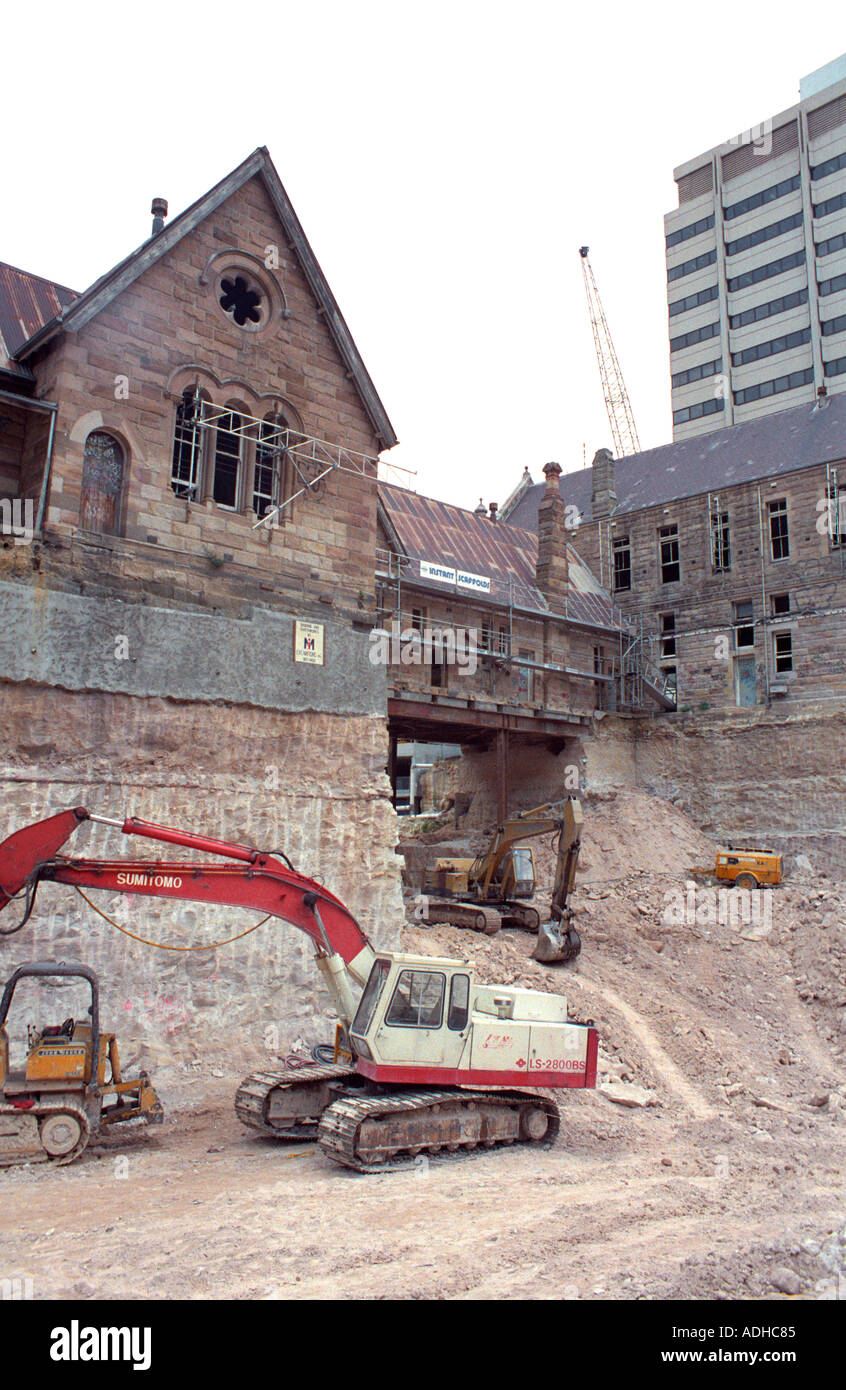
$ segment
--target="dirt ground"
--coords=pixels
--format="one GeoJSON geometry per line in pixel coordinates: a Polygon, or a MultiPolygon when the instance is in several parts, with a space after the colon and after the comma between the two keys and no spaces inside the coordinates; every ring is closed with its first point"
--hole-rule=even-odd
{"type": "MultiPolygon", "coordinates": [[[[242,1075],[192,1077],[190,1109],[170,1108],[163,1127],[110,1136],[66,1169],[35,1165],[0,1172],[8,1196],[0,1211],[0,1273],[30,1279],[35,1298],[575,1298],[846,1298],[846,975],[846,918],[842,886],[805,867],[768,895],[772,915],[761,922],[713,922],[704,897],[694,920],[679,921],[686,866],[707,861],[715,848],[677,808],[642,793],[619,793],[586,800],[584,846],[575,905],[584,945],[577,962],[557,969],[531,961],[532,937],[513,931],[489,938],[447,927],[408,926],[406,949],[471,957],[481,979],[563,991],[575,1018],[595,1020],[601,1037],[600,1090],[561,1093],[562,1131],[554,1148],[483,1151],[460,1158],[418,1158],[412,1168],[362,1176],[337,1167],[314,1147],[249,1137],[232,1112],[232,1097],[242,1075]]],[[[542,882],[552,862],[546,846],[539,854],[542,882]]]]}

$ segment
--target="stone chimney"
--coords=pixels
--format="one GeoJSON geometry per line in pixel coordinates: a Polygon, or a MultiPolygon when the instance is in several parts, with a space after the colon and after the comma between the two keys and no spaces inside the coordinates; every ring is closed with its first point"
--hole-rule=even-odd
{"type": "Polygon", "coordinates": [[[168,209],[168,205],[167,201],[161,198],[153,198],[151,208],[151,214],[153,215],[152,234],[153,236],[159,233],[164,227],[168,209]]]}
{"type": "Polygon", "coordinates": [[[562,609],[569,592],[569,580],[567,550],[566,507],[559,490],[559,481],[562,471],[559,463],[549,462],[542,468],[546,479],[545,491],[539,506],[538,517],[538,553],[536,569],[537,586],[554,609],[562,609]]]}
{"type": "Polygon", "coordinates": [[[592,463],[592,519],[597,520],[609,517],[616,506],[617,499],[615,481],[615,462],[610,450],[606,448],[601,448],[595,453],[592,463]]]}

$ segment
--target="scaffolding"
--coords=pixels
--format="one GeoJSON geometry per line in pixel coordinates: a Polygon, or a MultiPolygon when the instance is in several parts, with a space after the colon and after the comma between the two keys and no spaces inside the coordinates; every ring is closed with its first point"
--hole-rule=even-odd
{"type": "Polygon", "coordinates": [[[201,485],[201,462],[212,446],[207,443],[214,431],[215,456],[221,439],[235,442],[238,459],[252,459],[256,471],[253,490],[256,495],[268,498],[271,503],[258,518],[253,528],[275,524],[281,512],[306,492],[319,496],[325,478],[335,470],[390,482],[392,474],[412,475],[413,471],[364,453],[311,436],[289,427],[279,412],[269,412],[265,418],[256,417],[234,406],[219,406],[207,400],[197,385],[183,394],[178,414],[171,483],[177,496],[195,502],[201,485]],[[286,468],[292,481],[289,495],[282,496],[286,468]],[[261,488],[257,485],[260,469],[264,474],[261,488]]]}

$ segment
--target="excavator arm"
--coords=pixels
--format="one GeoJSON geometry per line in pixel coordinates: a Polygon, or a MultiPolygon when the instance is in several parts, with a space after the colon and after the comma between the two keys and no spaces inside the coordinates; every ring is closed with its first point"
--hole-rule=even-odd
{"type": "Polygon", "coordinates": [[[364,985],[376,954],[362,928],[342,902],[319,883],[295,871],[276,854],[129,817],[121,820],[98,816],[78,806],[18,830],[0,844],[0,912],[22,893],[26,899],[23,920],[4,936],[20,929],[31,915],[39,882],[50,881],[78,887],[137,895],[215,903],[251,909],[278,917],[307,934],[315,944],[317,963],[328,984],[342,1022],[348,1028],[357,1006],[352,984],[364,985]],[[83,821],[107,825],[134,835],[237,861],[219,864],[196,861],[130,860],[100,860],[64,857],[57,852],[83,821]]]}

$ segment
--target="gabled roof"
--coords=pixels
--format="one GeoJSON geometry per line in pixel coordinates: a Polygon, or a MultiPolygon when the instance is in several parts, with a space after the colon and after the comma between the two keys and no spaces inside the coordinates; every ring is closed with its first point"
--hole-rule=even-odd
{"type": "Polygon", "coordinates": [[[24,377],[29,376],[28,371],[13,359],[27,341],[40,329],[78,298],[78,294],[67,287],[19,269],[0,261],[0,368],[24,377]]]}
{"type": "Polygon", "coordinates": [[[16,354],[21,360],[60,331],[77,331],[98,314],[119,294],[174,247],[254,176],[262,179],[281,223],[295,252],[329,330],[383,448],[389,448],[398,442],[392,426],[321,268],[312,250],[266,148],[260,147],[209,191],[90,286],[85,292],[61,307],[20,345],[16,354]]]}
{"type": "MultiPolygon", "coordinates": [[[[833,463],[846,459],[846,392],[830,396],[822,408],[807,404],[615,460],[617,505],[611,515],[615,516],[740,484],[785,474],[817,464],[833,463]]],[[[590,467],[563,475],[558,482],[563,501],[577,507],[584,518],[591,520],[592,471],[590,467]]],[[[538,510],[546,484],[540,483],[514,493],[515,500],[504,519],[507,524],[536,531],[538,510]]]]}
{"type": "MultiPolygon", "coordinates": [[[[461,587],[454,590],[458,595],[500,605],[512,603],[519,608],[540,613],[561,612],[552,608],[536,585],[537,535],[432,498],[421,496],[399,486],[380,483],[378,489],[380,520],[394,547],[411,562],[403,570],[403,581],[444,594],[450,586],[421,576],[420,561],[458,569],[491,580],[490,594],[461,587]]],[[[571,621],[606,628],[620,626],[610,597],[572,547],[567,544],[571,592],[566,605],[566,615],[571,621]]]]}

